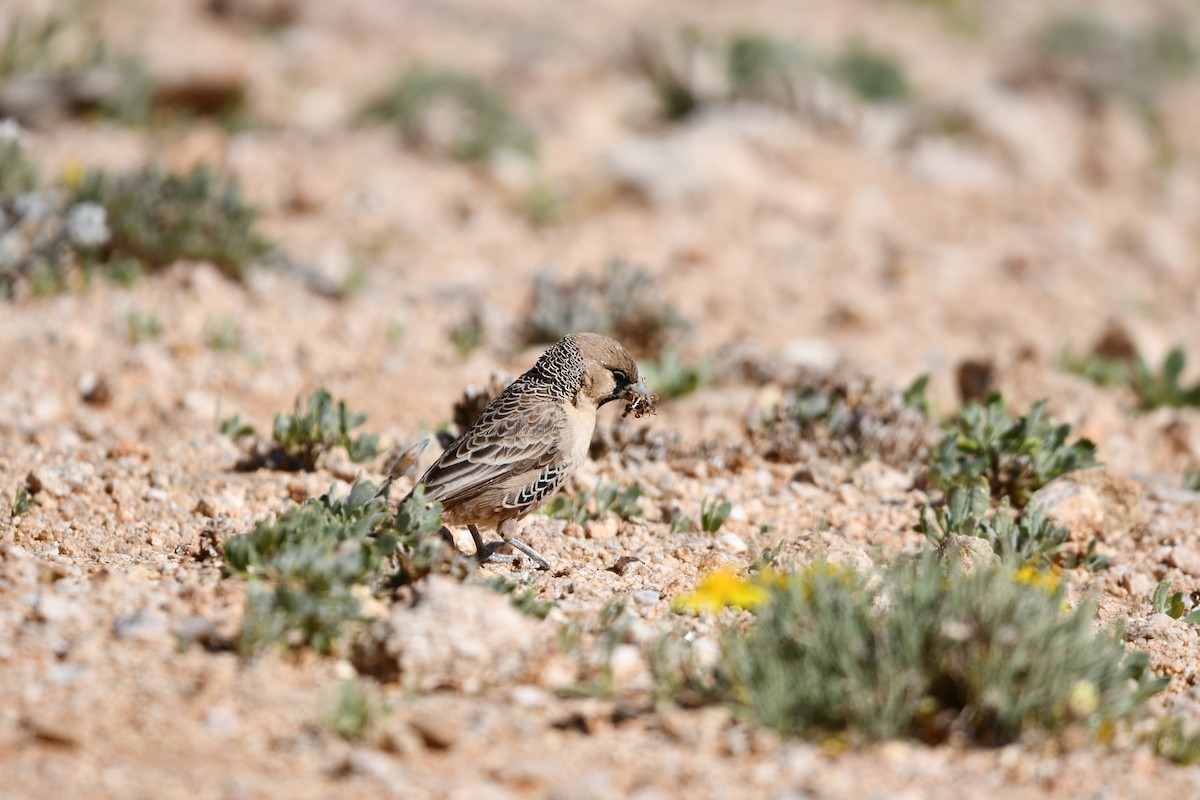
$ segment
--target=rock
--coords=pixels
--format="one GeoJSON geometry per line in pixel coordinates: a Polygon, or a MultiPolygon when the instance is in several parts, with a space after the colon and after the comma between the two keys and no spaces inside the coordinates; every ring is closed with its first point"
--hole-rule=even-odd
{"type": "Polygon", "coordinates": [[[724,550],[733,554],[743,554],[748,552],[748,546],[744,540],[736,534],[731,532],[727,532],[717,536],[717,544],[724,550]]]}
{"type": "Polygon", "coordinates": [[[852,472],[851,479],[854,486],[867,495],[886,500],[901,497],[913,488],[913,477],[881,461],[873,459],[865,462],[852,472]]]}
{"type": "Polygon", "coordinates": [[[1175,619],[1163,613],[1156,613],[1144,618],[1131,617],[1127,619],[1124,628],[1124,638],[1126,642],[1141,644],[1144,648],[1148,642],[1156,642],[1174,645],[1181,645],[1191,640],[1194,636],[1192,624],[1180,619],[1175,619]]]}
{"type": "Polygon", "coordinates": [[[585,533],[587,538],[597,540],[605,540],[614,538],[617,534],[620,526],[620,521],[617,517],[609,515],[602,519],[593,521],[587,524],[585,533]]]}
{"type": "Polygon", "coordinates": [[[409,724],[429,749],[444,750],[452,748],[462,739],[463,731],[461,718],[444,708],[421,709],[409,719],[409,724]]]}
{"type": "Polygon", "coordinates": [[[397,714],[386,714],[375,724],[371,739],[372,743],[389,753],[393,753],[403,756],[415,756],[423,754],[426,748],[422,738],[406,719],[397,714]]]}
{"type": "Polygon", "coordinates": [[[632,691],[651,688],[650,674],[645,661],[638,646],[633,644],[620,644],[614,649],[609,662],[614,691],[619,692],[632,691]]]}
{"type": "Polygon", "coordinates": [[[534,619],[520,613],[501,595],[482,587],[464,584],[450,578],[434,575],[424,582],[415,605],[396,604],[387,618],[374,622],[354,648],[353,661],[359,671],[384,680],[397,680],[411,690],[424,691],[446,688],[475,692],[490,684],[502,683],[519,675],[528,665],[537,644],[539,625],[534,619]]]}
{"type": "Polygon", "coordinates": [[[601,769],[593,769],[563,785],[555,787],[549,794],[550,800],[604,800],[622,795],[617,788],[609,771],[601,769]]]}
{"type": "Polygon", "coordinates": [[[12,118],[33,128],[48,128],[65,118],[94,109],[116,97],[121,89],[121,78],[115,70],[95,68],[60,77],[34,74],[16,75],[0,83],[0,118],[12,118]]]}
{"type": "Polygon", "coordinates": [[[553,653],[544,658],[538,668],[537,683],[542,688],[553,691],[569,688],[576,684],[578,676],[578,664],[570,657],[562,653],[553,653]]]}
{"type": "Polygon", "coordinates": [[[531,685],[514,686],[510,691],[509,696],[515,705],[521,708],[543,708],[553,704],[554,696],[540,687],[531,685]]]}
{"type": "Polygon", "coordinates": [[[651,606],[656,605],[660,600],[661,596],[658,591],[646,589],[637,591],[633,593],[633,598],[636,603],[640,605],[651,606]]]}
{"type": "Polygon", "coordinates": [[[1166,563],[1181,570],[1186,574],[1193,576],[1200,576],[1200,551],[1185,545],[1175,545],[1166,558],[1166,563]]]}
{"type": "Polygon", "coordinates": [[[1030,93],[990,89],[973,93],[965,99],[962,110],[979,129],[989,144],[994,144],[1022,174],[1039,181],[1056,181],[1068,177],[1074,165],[1078,163],[1078,146],[1079,134],[1077,117],[1052,98],[1030,93]]]}
{"type": "Polygon", "coordinates": [[[236,709],[233,705],[226,703],[218,703],[210,707],[204,718],[203,724],[206,731],[214,736],[227,739],[235,736],[241,731],[241,722],[236,709]]]}
{"type": "Polygon", "coordinates": [[[88,462],[69,462],[61,465],[45,467],[36,467],[27,474],[26,483],[33,495],[43,492],[55,497],[65,497],[84,487],[95,474],[95,468],[88,462]]]}
{"type": "Polygon", "coordinates": [[[1131,597],[1138,598],[1150,598],[1157,585],[1153,578],[1146,574],[1141,572],[1133,572],[1123,576],[1121,582],[1128,592],[1131,597]]]}
{"type": "Polygon", "coordinates": [[[976,568],[997,566],[1001,561],[989,542],[979,537],[972,536],[950,535],[940,543],[936,551],[939,561],[945,566],[952,568],[956,567],[967,573],[973,572],[976,568]]]}
{"type": "Polygon", "coordinates": [[[1095,537],[1105,540],[1112,540],[1135,531],[1146,524],[1146,518],[1140,504],[1143,492],[1140,485],[1130,479],[1111,472],[1104,468],[1095,468],[1071,473],[1055,480],[1035,493],[1030,500],[1030,507],[1039,506],[1049,519],[1069,530],[1073,540],[1086,542],[1095,537]]]}
{"type": "Polygon", "coordinates": [[[30,735],[41,742],[59,747],[72,748],[80,746],[83,742],[79,726],[75,724],[68,718],[48,713],[35,708],[23,715],[20,720],[21,727],[30,735]]]}
{"type": "Polygon", "coordinates": [[[278,29],[295,22],[300,12],[300,0],[206,0],[205,5],[207,11],[217,18],[240,22],[262,27],[278,29]]]}
{"type": "Polygon", "coordinates": [[[839,357],[837,352],[833,345],[822,339],[806,339],[791,339],[781,348],[780,357],[784,367],[811,370],[815,372],[827,372],[831,370],[837,365],[839,357]]]}
{"type": "Polygon", "coordinates": [[[622,576],[631,571],[637,572],[635,565],[644,563],[639,558],[627,555],[621,557],[611,566],[605,569],[616,574],[622,576]]]}
{"type": "Polygon", "coordinates": [[[621,142],[607,151],[601,159],[601,169],[613,184],[628,190],[653,206],[668,209],[699,205],[719,192],[729,196],[755,191],[769,179],[756,152],[759,148],[794,136],[794,127],[775,114],[766,114],[750,109],[725,109],[697,116],[662,136],[634,138],[621,142]]]}
{"type": "Polygon", "coordinates": [[[956,379],[960,400],[964,403],[973,400],[982,401],[995,389],[996,381],[995,367],[992,359],[965,359],[958,364],[956,371],[956,379]]]}
{"type": "Polygon", "coordinates": [[[94,371],[85,373],[80,379],[78,389],[83,400],[88,404],[100,406],[108,404],[112,398],[112,392],[110,384],[104,376],[94,371]]]}
{"type": "Polygon", "coordinates": [[[193,614],[186,617],[175,626],[174,633],[180,643],[180,648],[184,649],[193,643],[197,643],[205,647],[216,647],[221,641],[215,624],[210,620],[198,614],[193,614]]]}
{"type": "Polygon", "coordinates": [[[168,632],[168,621],[166,615],[161,612],[150,609],[141,609],[133,613],[118,617],[114,620],[113,627],[114,634],[121,639],[151,640],[165,637],[168,632]]]}
{"type": "Polygon", "coordinates": [[[79,616],[79,611],[72,602],[52,592],[43,591],[38,595],[34,608],[36,617],[41,621],[52,624],[60,623],[74,619],[79,616]]]}
{"type": "Polygon", "coordinates": [[[942,138],[931,138],[920,141],[908,156],[908,165],[916,174],[936,188],[955,192],[990,193],[998,191],[1007,185],[1008,177],[1000,165],[979,148],[942,138]]]}
{"type": "Polygon", "coordinates": [[[382,752],[366,748],[356,748],[349,755],[346,765],[348,771],[371,779],[390,796],[411,797],[411,779],[406,770],[392,757],[382,752]]]}
{"type": "Polygon", "coordinates": [[[646,139],[635,139],[613,148],[603,158],[602,167],[612,181],[621,187],[629,190],[654,206],[666,208],[680,205],[701,195],[709,182],[708,176],[692,154],[670,141],[658,141],[646,139]]]}

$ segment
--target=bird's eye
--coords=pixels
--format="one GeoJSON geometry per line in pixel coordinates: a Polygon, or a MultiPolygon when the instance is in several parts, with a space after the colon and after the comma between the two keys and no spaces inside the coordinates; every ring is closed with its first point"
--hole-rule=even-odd
{"type": "Polygon", "coordinates": [[[612,371],[613,376],[618,382],[625,383],[629,382],[627,377],[625,373],[621,370],[617,369],[612,371]]]}

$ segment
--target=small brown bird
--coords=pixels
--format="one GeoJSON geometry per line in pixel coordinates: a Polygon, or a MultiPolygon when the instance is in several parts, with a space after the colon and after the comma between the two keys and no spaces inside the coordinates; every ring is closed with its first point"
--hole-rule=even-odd
{"type": "Polygon", "coordinates": [[[517,522],[540,506],[576,471],[588,452],[600,405],[626,398],[639,417],[655,399],[639,375],[637,364],[622,344],[599,334],[582,332],[568,335],[545,352],[532,367],[492,400],[474,422],[440,456],[420,480],[429,499],[442,502],[442,521],[447,525],[468,525],[480,561],[505,558],[493,552],[501,543],[484,544],[478,526],[495,527],[501,538],[531,558],[542,569],[550,569],[549,561],[514,537],[517,522]]]}

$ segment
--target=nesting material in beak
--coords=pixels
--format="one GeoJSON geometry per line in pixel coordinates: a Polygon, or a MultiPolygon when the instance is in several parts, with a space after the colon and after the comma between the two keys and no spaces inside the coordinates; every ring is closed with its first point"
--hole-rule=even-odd
{"type": "Polygon", "coordinates": [[[652,393],[642,377],[638,381],[626,387],[624,395],[628,401],[621,416],[625,417],[632,413],[637,419],[647,415],[657,414],[655,405],[658,400],[658,396],[652,393]]]}

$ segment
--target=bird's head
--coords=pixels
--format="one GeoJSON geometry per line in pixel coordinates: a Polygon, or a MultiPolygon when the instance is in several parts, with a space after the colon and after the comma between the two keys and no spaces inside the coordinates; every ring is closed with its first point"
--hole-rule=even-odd
{"type": "Polygon", "coordinates": [[[641,396],[647,400],[651,398],[650,390],[640,375],[637,364],[627,350],[615,340],[595,333],[576,333],[568,337],[573,340],[583,360],[583,373],[580,394],[598,407],[613,401],[641,396]]]}

